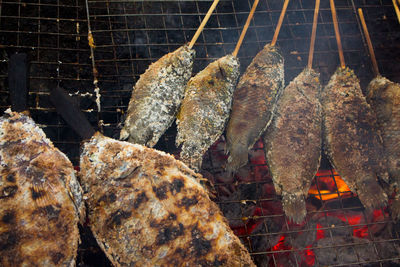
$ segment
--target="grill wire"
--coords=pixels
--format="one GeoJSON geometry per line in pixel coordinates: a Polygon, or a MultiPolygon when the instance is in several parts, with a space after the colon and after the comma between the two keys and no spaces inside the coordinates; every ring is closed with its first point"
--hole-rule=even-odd
{"type": "MultiPolygon", "coordinates": [[[[49,90],[60,85],[72,95],[92,124],[109,136],[117,138],[129,100],[132,87],[150,63],[190,41],[210,5],[211,1],[170,1],[50,0],[10,1],[0,0],[0,111],[9,107],[7,76],[8,57],[15,52],[27,52],[30,64],[29,106],[33,119],[42,126],[48,137],[77,165],[79,160],[79,138],[56,113],[48,98],[49,90]],[[101,97],[101,111],[97,110],[93,80],[98,80],[101,97]],[[95,47],[89,47],[87,37],[88,27],[93,35],[95,47]]],[[[358,199],[349,192],[339,192],[336,184],[337,176],[324,158],[321,164],[321,171],[313,182],[318,192],[307,199],[308,216],[305,225],[292,225],[284,216],[279,198],[272,189],[273,185],[264,160],[262,143],[258,142],[250,154],[250,164],[240,170],[236,177],[228,177],[224,172],[223,137],[205,155],[202,174],[213,181],[216,191],[216,201],[259,266],[398,266],[400,258],[400,239],[398,226],[391,219],[386,208],[369,213],[363,209],[358,199]],[[333,200],[320,200],[324,194],[323,181],[336,185],[334,192],[338,197],[333,200]],[[350,238],[355,232],[359,238],[350,238]]],[[[335,0],[336,4],[346,64],[355,71],[363,89],[374,76],[355,12],[356,8],[363,8],[382,75],[400,83],[400,29],[390,0],[335,0]]],[[[232,52],[253,1],[243,0],[221,0],[194,48],[196,52],[193,74],[197,73],[215,59],[232,52]]],[[[304,0],[291,0],[277,43],[282,50],[285,61],[285,80],[287,84],[306,66],[313,15],[314,1],[304,0]]],[[[282,0],[261,0],[238,56],[243,72],[257,52],[270,41],[283,4],[282,0]]],[[[339,63],[330,10],[328,1],[321,1],[313,67],[321,73],[321,81],[324,86],[339,63]]],[[[77,262],[77,266],[109,266],[110,264],[97,246],[87,227],[83,227],[77,262]]],[[[176,129],[173,125],[161,139],[156,148],[178,156],[180,151],[174,145],[176,129]]]]}

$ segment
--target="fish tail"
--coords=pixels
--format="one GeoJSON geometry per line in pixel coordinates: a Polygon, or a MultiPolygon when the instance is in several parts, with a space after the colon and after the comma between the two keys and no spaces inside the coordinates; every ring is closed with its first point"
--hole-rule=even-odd
{"type": "Polygon", "coordinates": [[[357,193],[361,202],[367,210],[379,208],[386,206],[388,201],[388,198],[386,194],[379,184],[375,181],[375,179],[371,177],[371,179],[365,180],[360,184],[359,183],[357,193]]]}
{"type": "Polygon", "coordinates": [[[238,144],[240,145],[233,146],[229,149],[226,151],[230,154],[229,155],[226,167],[226,171],[231,174],[232,174],[236,173],[239,168],[242,167],[248,163],[248,150],[246,146],[242,145],[238,144]]]}
{"type": "Polygon", "coordinates": [[[293,194],[283,193],[282,196],[282,202],[284,211],[286,215],[289,219],[295,223],[299,224],[303,222],[305,218],[306,214],[306,205],[304,195],[300,193],[293,194]]]}

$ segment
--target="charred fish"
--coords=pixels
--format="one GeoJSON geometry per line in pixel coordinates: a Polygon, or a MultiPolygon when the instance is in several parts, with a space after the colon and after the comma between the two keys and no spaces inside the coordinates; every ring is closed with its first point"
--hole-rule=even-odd
{"type": "Polygon", "coordinates": [[[352,191],[356,193],[364,206],[368,209],[382,207],[387,203],[387,197],[377,181],[378,176],[387,181],[386,162],[381,139],[375,115],[363,94],[359,85],[359,81],[353,71],[347,68],[343,68],[339,67],[331,78],[328,84],[324,89],[322,93],[323,121],[323,136],[325,149],[332,164],[336,170],[352,191]]]}
{"type": "Polygon", "coordinates": [[[228,172],[235,172],[241,167],[247,164],[248,160],[248,152],[268,126],[270,124],[277,100],[284,85],[284,61],[277,47],[267,44],[255,57],[239,80],[238,84],[233,97],[232,112],[227,126],[226,139],[226,151],[229,155],[228,162],[226,168],[228,172]]]}
{"type": "Polygon", "coordinates": [[[82,184],[86,193],[90,226],[98,243],[115,266],[255,266],[247,251],[230,229],[225,219],[215,203],[210,200],[206,192],[198,180],[204,179],[186,166],[169,155],[140,145],[113,140],[96,133],[84,146],[80,161],[82,184]]]}
{"type": "Polygon", "coordinates": [[[267,162],[271,173],[277,194],[281,195],[283,200],[283,208],[287,217],[297,223],[303,222],[306,214],[305,198],[306,198],[312,181],[315,175],[318,170],[321,156],[321,137],[322,117],[320,101],[320,92],[321,88],[319,80],[319,74],[310,68],[306,68],[284,89],[278,102],[273,121],[267,130],[263,137],[265,145],[267,162]]]}
{"type": "Polygon", "coordinates": [[[199,171],[201,167],[203,155],[208,149],[220,136],[223,132],[231,110],[232,96],[239,74],[239,60],[232,55],[228,55],[209,64],[206,68],[190,79],[186,88],[184,99],[177,117],[177,123],[178,131],[176,141],[177,146],[182,145],[182,149],[180,155],[180,159],[195,171],[199,171]]]}
{"type": "Polygon", "coordinates": [[[21,113],[6,111],[5,115],[0,118],[0,245],[0,266],[75,266],[79,238],[78,223],[84,212],[81,188],[76,178],[72,164],[65,155],[58,150],[45,135],[43,131],[35,124],[31,118],[21,113]]]}
{"type": "Polygon", "coordinates": [[[120,134],[120,139],[150,147],[154,146],[165,131],[170,127],[174,120],[184,94],[185,87],[191,75],[195,51],[186,45],[173,52],[165,55],[157,61],[150,65],[148,69],[140,77],[133,89],[126,116],[125,122],[120,134]]]}
{"type": "Polygon", "coordinates": [[[400,183],[400,85],[391,81],[386,78],[379,75],[371,81],[367,89],[367,100],[374,110],[377,116],[377,120],[382,134],[384,148],[388,162],[388,170],[390,178],[390,183],[392,187],[396,189],[396,196],[391,208],[393,218],[400,219],[400,198],[398,190],[400,183]]]}

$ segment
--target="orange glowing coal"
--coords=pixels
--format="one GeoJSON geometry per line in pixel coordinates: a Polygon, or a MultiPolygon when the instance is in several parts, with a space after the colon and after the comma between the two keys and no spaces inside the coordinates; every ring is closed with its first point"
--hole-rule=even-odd
{"type": "Polygon", "coordinates": [[[328,200],[338,198],[339,196],[344,197],[351,196],[352,194],[349,188],[345,182],[341,178],[336,171],[332,170],[319,170],[317,174],[316,173],[317,178],[315,183],[311,187],[308,193],[321,200],[328,200]]]}

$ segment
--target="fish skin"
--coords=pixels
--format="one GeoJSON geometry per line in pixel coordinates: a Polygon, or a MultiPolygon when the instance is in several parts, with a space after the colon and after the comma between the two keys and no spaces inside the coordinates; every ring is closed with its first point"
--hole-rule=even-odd
{"type": "Polygon", "coordinates": [[[232,102],[232,97],[239,75],[239,60],[232,55],[228,55],[211,63],[203,70],[189,80],[177,119],[177,127],[178,131],[176,141],[177,146],[182,145],[182,149],[180,155],[180,160],[196,171],[199,171],[201,167],[203,156],[208,149],[222,134],[225,128],[230,113],[232,102]]]}
{"type": "Polygon", "coordinates": [[[400,85],[391,81],[386,78],[379,75],[371,81],[367,88],[367,100],[376,113],[377,119],[382,135],[383,143],[388,163],[388,173],[389,171],[391,189],[396,191],[395,199],[391,206],[392,217],[398,221],[400,218],[400,197],[398,191],[400,184],[400,85]]]}
{"type": "Polygon", "coordinates": [[[377,177],[387,181],[388,177],[384,152],[380,134],[377,125],[376,117],[361,90],[359,82],[353,71],[347,68],[338,68],[322,92],[323,122],[323,137],[324,147],[330,162],[352,191],[356,193],[364,207],[368,209],[381,207],[386,205],[387,201],[387,196],[377,181],[377,177]]]}
{"type": "Polygon", "coordinates": [[[120,139],[130,142],[153,147],[166,130],[170,127],[174,120],[184,94],[184,90],[187,83],[191,76],[192,68],[195,54],[195,50],[191,49],[185,45],[172,52],[165,55],[157,61],[151,64],[147,70],[142,74],[134,87],[127,111],[127,116],[123,127],[120,134],[120,139]]]}
{"type": "Polygon", "coordinates": [[[132,144],[111,139],[97,132],[84,146],[80,161],[81,171],[81,180],[85,190],[89,217],[89,225],[97,241],[114,266],[254,266],[249,254],[238,238],[234,235],[216,204],[212,202],[198,180],[204,179],[181,162],[174,159],[171,155],[136,144],[132,144]]]}
{"type": "Polygon", "coordinates": [[[66,156],[55,147],[31,118],[22,113],[8,111],[0,119],[0,266],[75,266],[75,260],[77,253],[79,238],[78,222],[84,218],[84,207],[82,190],[75,176],[73,166],[66,156]]]}
{"type": "Polygon", "coordinates": [[[235,172],[241,167],[247,164],[248,160],[248,152],[268,126],[270,124],[277,100],[284,85],[284,60],[277,47],[267,44],[255,57],[239,80],[237,87],[234,93],[231,116],[228,122],[226,133],[226,153],[229,154],[226,170],[231,173],[235,172]]]}
{"type": "Polygon", "coordinates": [[[282,196],[283,208],[287,217],[295,223],[301,223],[304,219],[306,215],[306,205],[305,201],[312,181],[317,173],[319,167],[321,156],[322,130],[322,113],[320,101],[320,96],[321,86],[319,80],[319,74],[313,70],[306,68],[284,89],[278,102],[273,121],[264,134],[263,139],[265,144],[266,158],[273,180],[277,194],[282,196]]]}

